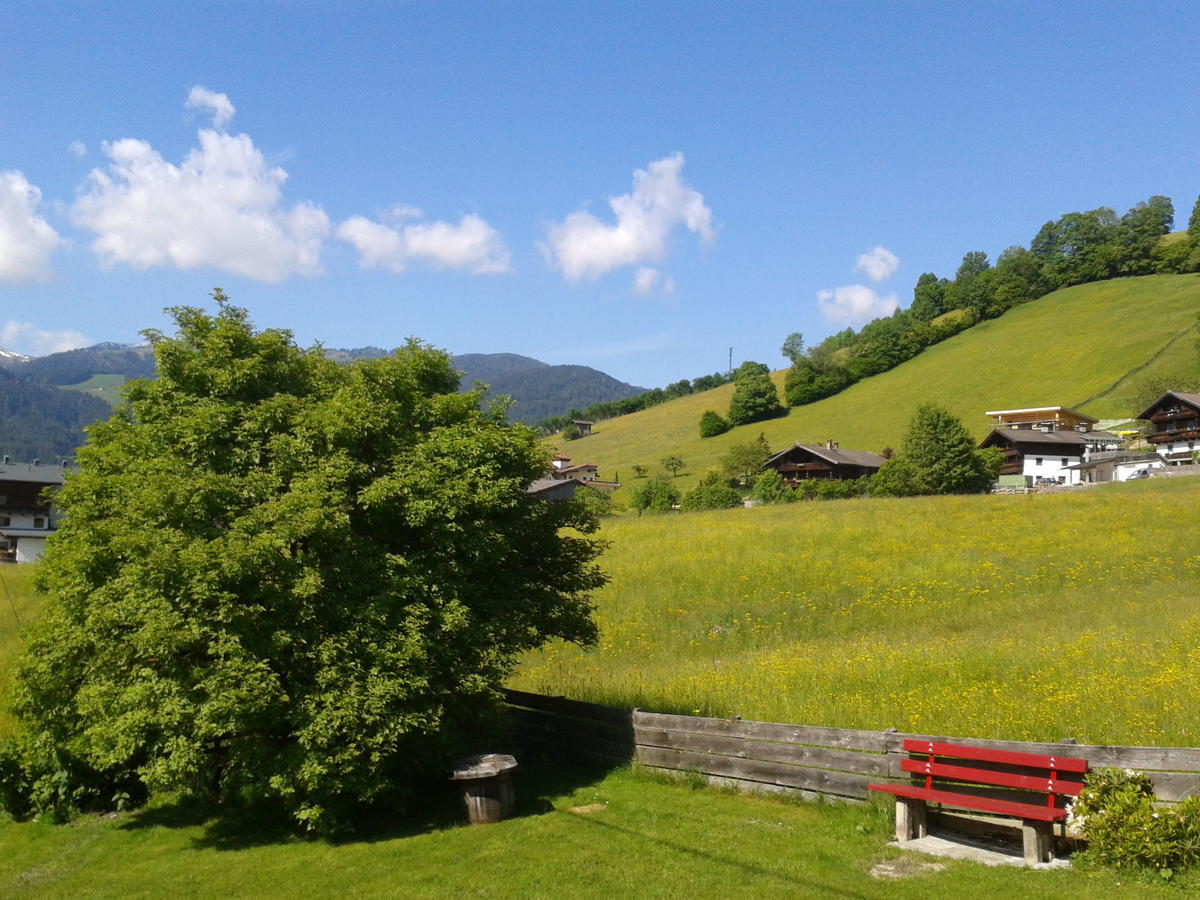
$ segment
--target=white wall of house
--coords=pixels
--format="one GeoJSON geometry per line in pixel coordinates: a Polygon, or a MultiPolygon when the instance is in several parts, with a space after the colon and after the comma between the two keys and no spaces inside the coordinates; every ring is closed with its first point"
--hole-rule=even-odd
{"type": "Polygon", "coordinates": [[[1137,473],[1143,470],[1149,469],[1151,470],[1158,469],[1163,467],[1163,463],[1158,461],[1139,461],[1117,464],[1114,468],[1114,480],[1119,481],[1127,481],[1137,473]]]}
{"type": "Polygon", "coordinates": [[[1033,454],[1024,456],[1022,474],[1033,478],[1035,485],[1037,477],[1048,478],[1058,481],[1061,477],[1063,484],[1080,484],[1080,474],[1078,470],[1071,470],[1066,467],[1082,462],[1079,457],[1044,454],[1040,456],[1033,454]]]}
{"type": "Polygon", "coordinates": [[[46,513],[10,512],[0,508],[0,527],[6,527],[29,529],[45,529],[49,530],[50,526],[59,520],[59,516],[46,513]]]}
{"type": "Polygon", "coordinates": [[[1178,454],[1188,454],[1200,448],[1195,441],[1173,441],[1168,443],[1157,444],[1155,450],[1164,460],[1167,465],[1188,464],[1189,460],[1172,459],[1168,458],[1178,454]]]}
{"type": "Polygon", "coordinates": [[[41,556],[45,548],[46,538],[23,536],[17,539],[16,562],[34,562],[41,556]]]}

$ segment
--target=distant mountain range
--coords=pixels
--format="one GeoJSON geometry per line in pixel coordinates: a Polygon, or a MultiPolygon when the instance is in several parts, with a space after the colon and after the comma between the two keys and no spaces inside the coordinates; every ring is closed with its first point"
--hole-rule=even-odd
{"type": "MultiPolygon", "coordinates": [[[[83,427],[108,415],[126,380],[154,375],[154,357],[150,346],[103,343],[91,347],[32,358],[0,349],[0,451],[19,460],[69,458],[83,439],[83,427]]],[[[509,395],[513,401],[509,419],[530,423],[599,402],[621,399],[641,392],[645,389],[622,382],[598,370],[586,366],[552,365],[514,353],[454,355],[453,364],[464,373],[461,390],[469,390],[477,380],[490,386],[489,395],[509,395]]],[[[373,347],[327,350],[329,357],[339,362],[387,356],[391,352],[373,347]]]]}

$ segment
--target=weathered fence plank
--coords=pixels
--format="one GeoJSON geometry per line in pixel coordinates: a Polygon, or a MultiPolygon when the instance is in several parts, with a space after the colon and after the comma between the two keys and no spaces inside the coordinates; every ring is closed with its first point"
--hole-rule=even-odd
{"type": "Polygon", "coordinates": [[[514,712],[519,722],[531,724],[541,728],[577,734],[583,737],[594,736],[600,739],[627,744],[631,749],[634,742],[634,731],[631,724],[627,722],[623,724],[604,720],[591,720],[573,716],[566,716],[539,710],[519,709],[514,712]]]}
{"type": "Polygon", "coordinates": [[[627,709],[601,705],[559,697],[530,693],[506,688],[504,692],[506,702],[513,706],[523,707],[579,717],[619,723],[628,723],[632,712],[627,709]]]}
{"type": "Polygon", "coordinates": [[[762,740],[786,742],[866,751],[883,752],[887,749],[884,732],[878,732],[749,721],[650,713],[637,710],[634,714],[635,725],[673,731],[727,735],[762,740]]]}
{"type": "Polygon", "coordinates": [[[867,797],[867,785],[873,781],[871,777],[847,772],[795,766],[771,762],[664,748],[638,746],[637,761],[643,765],[740,779],[746,781],[762,782],[846,797],[863,798],[867,797]]]}
{"type": "Polygon", "coordinates": [[[904,754],[901,745],[905,739],[930,740],[937,742],[966,743],[983,748],[1080,758],[1086,759],[1092,768],[1103,767],[1127,768],[1148,771],[1200,772],[1200,748],[1147,747],[1004,741],[998,740],[893,733],[887,733],[887,753],[904,754]]]}
{"type": "Polygon", "coordinates": [[[979,747],[1086,759],[1092,767],[1108,766],[1143,770],[1153,779],[1159,799],[1169,803],[1200,794],[1200,747],[1167,748],[1008,741],[845,729],[631,711],[563,698],[510,690],[505,692],[523,734],[540,745],[575,750],[612,759],[637,759],[640,763],[658,768],[700,772],[713,781],[771,790],[791,790],[853,798],[866,797],[868,782],[903,781],[913,777],[899,769],[900,761],[912,756],[901,748],[905,739],[971,744],[979,747]]]}
{"type": "Polygon", "coordinates": [[[889,761],[885,754],[757,740],[725,735],[668,731],[640,726],[635,726],[635,740],[638,745],[662,747],[807,766],[841,770],[879,776],[889,775],[889,761]]]}

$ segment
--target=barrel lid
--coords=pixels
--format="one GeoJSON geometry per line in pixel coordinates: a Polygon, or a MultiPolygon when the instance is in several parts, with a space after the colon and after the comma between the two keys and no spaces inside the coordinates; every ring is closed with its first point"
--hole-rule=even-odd
{"type": "Polygon", "coordinates": [[[493,777],[516,769],[518,765],[514,757],[506,754],[483,754],[460,759],[454,763],[451,780],[466,780],[493,777]]]}

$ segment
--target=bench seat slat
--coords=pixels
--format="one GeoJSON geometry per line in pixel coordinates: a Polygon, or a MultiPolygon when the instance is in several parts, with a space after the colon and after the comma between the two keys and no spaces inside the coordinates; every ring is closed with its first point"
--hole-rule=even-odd
{"type": "Polygon", "coordinates": [[[1088,768],[1088,760],[1066,756],[1050,756],[1003,750],[994,750],[957,744],[936,742],[916,739],[904,739],[902,746],[904,751],[917,754],[943,756],[989,762],[1052,769],[1059,771],[1084,773],[1088,768]]]}
{"type": "Polygon", "coordinates": [[[1002,814],[1019,818],[1050,822],[1060,821],[1066,818],[1067,810],[955,793],[950,791],[932,790],[906,785],[891,785],[871,784],[868,789],[889,793],[894,795],[952,806],[1002,814]]]}
{"type": "Polygon", "coordinates": [[[1051,781],[1048,777],[1033,776],[940,763],[932,763],[916,759],[901,759],[900,770],[921,775],[930,775],[934,777],[992,785],[1017,788],[1049,793],[1078,796],[1083,788],[1082,782],[1062,780],[1051,781]]]}

